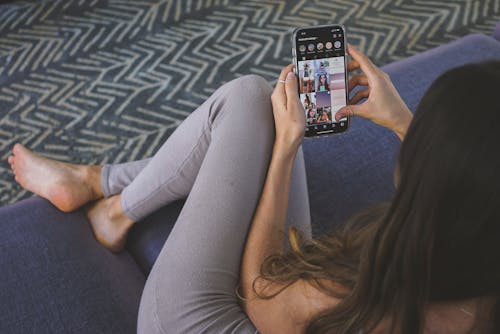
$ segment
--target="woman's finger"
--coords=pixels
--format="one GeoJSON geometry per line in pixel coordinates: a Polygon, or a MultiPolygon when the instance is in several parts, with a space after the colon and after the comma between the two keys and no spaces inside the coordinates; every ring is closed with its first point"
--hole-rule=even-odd
{"type": "Polygon", "coordinates": [[[348,63],[347,68],[348,72],[350,72],[360,68],[360,64],[355,60],[350,60],[348,63]]]}
{"type": "Polygon", "coordinates": [[[293,71],[293,66],[294,65],[290,64],[285,67],[282,70],[276,83],[275,89],[283,89],[284,91],[284,85],[282,85],[286,79],[287,74],[291,71],[293,71]]]}
{"type": "Polygon", "coordinates": [[[348,44],[348,52],[353,58],[355,60],[359,63],[361,69],[368,77],[377,75],[377,68],[371,61],[367,56],[350,44],[348,44]]]}
{"type": "Polygon", "coordinates": [[[359,85],[368,86],[368,78],[363,74],[356,74],[349,80],[348,85],[348,91],[352,91],[355,87],[359,85]]]}
{"type": "Polygon", "coordinates": [[[358,91],[353,97],[353,98],[349,100],[350,105],[351,104],[355,104],[360,100],[364,98],[368,98],[370,92],[370,88],[368,87],[367,89],[358,91]]]}
{"type": "Polygon", "coordinates": [[[352,105],[348,105],[343,107],[335,113],[334,119],[338,122],[341,119],[345,117],[353,117],[357,116],[356,111],[359,106],[352,105]]]}
{"type": "Polygon", "coordinates": [[[285,83],[286,77],[289,72],[293,70],[293,65],[291,64],[283,68],[280,74],[273,93],[274,98],[276,102],[282,105],[286,105],[285,83]]]}
{"type": "Polygon", "coordinates": [[[360,117],[369,118],[370,112],[370,108],[365,104],[360,104],[358,105],[348,105],[343,107],[336,112],[334,117],[336,121],[341,121],[339,120],[345,117],[360,117]]]}

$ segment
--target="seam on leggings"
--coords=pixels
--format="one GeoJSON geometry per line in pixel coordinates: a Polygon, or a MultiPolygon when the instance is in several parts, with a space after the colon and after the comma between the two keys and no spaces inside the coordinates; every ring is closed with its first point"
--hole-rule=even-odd
{"type": "Polygon", "coordinates": [[[121,196],[121,201],[122,209],[126,216],[132,220],[132,221],[137,222],[138,220],[136,215],[129,211],[127,202],[125,198],[125,196],[121,196]]]}
{"type": "Polygon", "coordinates": [[[211,131],[216,128],[223,119],[228,112],[222,112],[218,111],[218,115],[216,115],[212,123],[210,123],[210,117],[208,118],[207,123],[208,126],[211,131]]]}
{"type": "MultiPolygon", "coordinates": [[[[125,208],[124,211],[128,210],[129,212],[135,209],[142,204],[158,193],[159,190],[164,187],[164,185],[168,183],[177,176],[180,170],[184,167],[187,162],[191,157],[194,151],[199,147],[200,143],[200,139],[204,136],[206,132],[206,128],[204,128],[201,135],[198,137],[196,145],[193,148],[189,154],[178,167],[173,175],[163,182],[151,192],[148,196],[137,203],[130,208],[125,208]]],[[[124,200],[125,205],[126,204],[126,200],[124,200]]],[[[135,216],[135,213],[131,215],[135,216]]]]}

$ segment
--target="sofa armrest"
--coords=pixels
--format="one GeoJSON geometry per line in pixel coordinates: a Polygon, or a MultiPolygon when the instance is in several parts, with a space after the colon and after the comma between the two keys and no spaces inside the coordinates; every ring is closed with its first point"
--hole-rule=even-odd
{"type": "Polygon", "coordinates": [[[469,63],[479,62],[491,59],[500,59],[500,41],[488,36],[481,34],[471,34],[452,42],[399,61],[393,62],[381,68],[388,73],[399,92],[411,110],[414,111],[425,92],[433,81],[440,75],[449,69],[469,63]]]}
{"type": "Polygon", "coordinates": [[[500,41],[500,23],[499,21],[496,25],[496,27],[493,33],[493,37],[498,40],[500,41]]]}

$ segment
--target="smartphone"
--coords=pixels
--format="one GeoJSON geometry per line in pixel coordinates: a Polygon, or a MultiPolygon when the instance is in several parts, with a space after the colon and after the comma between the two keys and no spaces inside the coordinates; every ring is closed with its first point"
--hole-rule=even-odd
{"type": "Polygon", "coordinates": [[[347,117],[335,122],[335,115],[338,110],[347,104],[348,100],[347,67],[346,51],[347,45],[345,29],[342,25],[335,24],[296,28],[293,33],[292,50],[293,61],[298,82],[300,100],[303,105],[306,116],[306,122],[305,137],[313,137],[341,133],[346,131],[350,125],[347,117]]]}

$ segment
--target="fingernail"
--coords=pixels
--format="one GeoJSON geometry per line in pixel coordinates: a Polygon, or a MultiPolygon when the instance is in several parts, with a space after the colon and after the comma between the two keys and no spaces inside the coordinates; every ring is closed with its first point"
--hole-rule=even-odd
{"type": "Polygon", "coordinates": [[[286,80],[291,80],[295,78],[295,74],[293,72],[289,72],[287,75],[286,80]]]}

